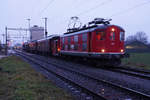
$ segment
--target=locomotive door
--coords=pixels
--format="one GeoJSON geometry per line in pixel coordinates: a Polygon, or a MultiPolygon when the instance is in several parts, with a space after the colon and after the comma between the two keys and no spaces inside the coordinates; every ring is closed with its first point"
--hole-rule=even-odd
{"type": "Polygon", "coordinates": [[[111,28],[108,32],[108,35],[107,38],[108,36],[107,41],[108,46],[107,44],[108,47],[107,47],[109,51],[110,52],[117,52],[119,47],[119,42],[118,44],[119,38],[119,34],[117,29],[115,28],[111,28]]]}
{"type": "Polygon", "coordinates": [[[106,36],[106,32],[103,30],[99,30],[94,32],[93,31],[92,38],[92,39],[91,43],[92,42],[91,48],[92,46],[91,50],[92,48],[92,52],[101,52],[103,48],[104,50],[105,48],[105,42],[106,38],[105,40],[106,36]]]}
{"type": "Polygon", "coordinates": [[[92,41],[92,36],[91,38],[92,35],[91,34],[93,33],[89,32],[88,35],[88,52],[91,52],[92,43],[91,39],[92,41]]]}
{"type": "Polygon", "coordinates": [[[53,54],[56,55],[58,54],[58,40],[54,40],[54,43],[53,54]]]}

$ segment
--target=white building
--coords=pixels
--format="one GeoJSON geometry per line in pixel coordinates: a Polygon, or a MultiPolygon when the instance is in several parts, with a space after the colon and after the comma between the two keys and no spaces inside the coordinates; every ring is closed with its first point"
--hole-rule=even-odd
{"type": "Polygon", "coordinates": [[[31,37],[31,41],[40,39],[44,38],[44,27],[39,27],[36,25],[34,25],[34,26],[30,28],[31,37]]]}

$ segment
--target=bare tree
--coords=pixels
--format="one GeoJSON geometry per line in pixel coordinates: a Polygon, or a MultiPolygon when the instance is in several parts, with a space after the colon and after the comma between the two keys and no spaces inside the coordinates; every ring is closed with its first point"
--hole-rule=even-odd
{"type": "Polygon", "coordinates": [[[136,33],[135,36],[136,40],[141,42],[145,44],[149,43],[148,42],[148,39],[146,33],[141,31],[140,31],[136,33]]]}
{"type": "Polygon", "coordinates": [[[130,43],[134,41],[138,41],[143,43],[146,44],[148,43],[148,38],[145,32],[140,31],[138,32],[134,35],[131,35],[127,37],[126,42],[126,43],[130,43]]]}
{"type": "Polygon", "coordinates": [[[136,39],[134,35],[130,35],[132,36],[128,36],[126,39],[126,43],[130,43],[131,42],[136,41],[136,39]]]}

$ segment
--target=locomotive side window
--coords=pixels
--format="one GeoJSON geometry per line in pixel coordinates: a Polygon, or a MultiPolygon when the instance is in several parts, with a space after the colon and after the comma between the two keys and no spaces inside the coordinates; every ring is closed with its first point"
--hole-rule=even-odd
{"type": "Polygon", "coordinates": [[[115,32],[111,32],[110,35],[110,40],[115,40],[115,32]]]}
{"type": "Polygon", "coordinates": [[[85,42],[87,41],[87,34],[82,34],[82,41],[85,42]]]}
{"type": "Polygon", "coordinates": [[[72,43],[71,48],[72,51],[74,49],[74,45],[72,43]]]}
{"type": "Polygon", "coordinates": [[[65,43],[65,39],[63,37],[62,39],[62,43],[64,44],[65,43]]]}
{"type": "Polygon", "coordinates": [[[87,49],[87,43],[83,43],[82,46],[82,51],[86,51],[87,49]]]}
{"type": "Polygon", "coordinates": [[[72,49],[71,48],[71,37],[68,37],[68,50],[72,49]]]}
{"type": "Polygon", "coordinates": [[[68,37],[68,44],[72,43],[71,42],[71,37],[68,37]]]}
{"type": "Polygon", "coordinates": [[[65,50],[69,49],[68,48],[68,45],[65,45],[65,50]]]}
{"type": "Polygon", "coordinates": [[[78,35],[77,35],[75,36],[74,37],[74,42],[78,42],[78,35]]]}
{"type": "Polygon", "coordinates": [[[68,50],[68,44],[67,46],[68,41],[68,37],[65,37],[65,50],[68,50]]]}
{"type": "Polygon", "coordinates": [[[96,39],[99,40],[105,40],[105,34],[106,36],[105,32],[96,32],[96,39]]]}
{"type": "Polygon", "coordinates": [[[78,50],[78,35],[75,35],[74,38],[74,50],[78,50]]]}
{"type": "Polygon", "coordinates": [[[75,43],[74,48],[74,50],[78,50],[78,43],[75,43]]]}
{"type": "Polygon", "coordinates": [[[85,34],[82,34],[82,43],[83,41],[82,46],[82,51],[86,51],[87,49],[87,33],[83,33],[85,34]]]}
{"type": "Polygon", "coordinates": [[[124,32],[120,32],[120,41],[124,41],[124,32]]]}

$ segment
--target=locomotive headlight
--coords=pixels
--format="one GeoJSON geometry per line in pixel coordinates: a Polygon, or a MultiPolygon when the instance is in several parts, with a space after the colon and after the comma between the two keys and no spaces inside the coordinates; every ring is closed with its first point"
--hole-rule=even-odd
{"type": "Polygon", "coordinates": [[[105,49],[102,49],[101,52],[104,53],[105,51],[105,49]]]}
{"type": "Polygon", "coordinates": [[[60,52],[60,48],[56,49],[59,51],[57,52],[60,52]]]}
{"type": "Polygon", "coordinates": [[[115,29],[114,28],[111,29],[114,33],[115,29]]]}
{"type": "Polygon", "coordinates": [[[124,52],[124,50],[122,49],[119,51],[124,52]]]}

